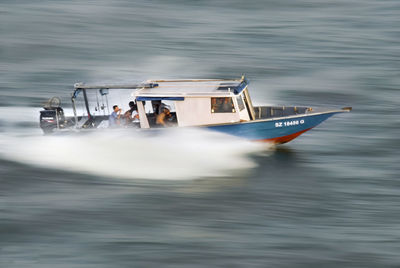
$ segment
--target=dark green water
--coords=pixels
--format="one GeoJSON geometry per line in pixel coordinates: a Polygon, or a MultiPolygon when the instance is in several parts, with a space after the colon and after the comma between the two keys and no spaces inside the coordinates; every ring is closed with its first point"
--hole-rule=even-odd
{"type": "Polygon", "coordinates": [[[400,263],[399,109],[400,105],[400,2],[371,0],[327,1],[110,1],[4,1],[0,1],[0,267],[398,267],[400,263]],[[67,104],[74,82],[128,82],[156,78],[195,78],[240,77],[243,72],[250,79],[253,102],[257,104],[297,105],[331,107],[354,106],[351,113],[336,116],[294,141],[278,148],[269,148],[204,132],[171,133],[162,138],[98,136],[49,138],[42,136],[38,126],[38,112],[45,98],[57,95],[67,104]]]}

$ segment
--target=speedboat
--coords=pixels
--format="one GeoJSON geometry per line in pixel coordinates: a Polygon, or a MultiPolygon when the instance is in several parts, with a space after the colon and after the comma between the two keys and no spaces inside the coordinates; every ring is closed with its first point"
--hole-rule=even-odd
{"type": "Polygon", "coordinates": [[[156,129],[163,127],[200,127],[247,139],[282,144],[290,141],[318,125],[333,115],[351,111],[351,106],[340,109],[320,109],[311,107],[293,106],[254,106],[250,97],[248,80],[243,76],[238,79],[187,79],[165,80],[149,80],[136,84],[94,84],[76,83],[71,97],[72,105],[72,115],[66,116],[58,98],[51,98],[40,113],[40,125],[45,134],[70,131],[105,128],[109,127],[109,119],[115,105],[125,110],[129,110],[128,103],[134,101],[140,121],[136,124],[125,124],[121,121],[118,126],[142,131],[156,129]],[[166,124],[157,124],[160,104],[164,105],[169,111],[166,124]]]}

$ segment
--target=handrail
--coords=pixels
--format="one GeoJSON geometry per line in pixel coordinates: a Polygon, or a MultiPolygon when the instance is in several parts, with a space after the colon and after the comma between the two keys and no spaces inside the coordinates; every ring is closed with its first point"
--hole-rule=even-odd
{"type": "Polygon", "coordinates": [[[153,88],[158,86],[159,85],[155,83],[151,83],[131,84],[113,84],[93,85],[87,85],[83,83],[78,83],[74,84],[74,86],[75,89],[130,89],[149,88],[153,88]]]}
{"type": "Polygon", "coordinates": [[[165,82],[209,82],[226,81],[241,81],[241,79],[162,79],[160,80],[149,80],[149,81],[158,83],[165,82]]]}

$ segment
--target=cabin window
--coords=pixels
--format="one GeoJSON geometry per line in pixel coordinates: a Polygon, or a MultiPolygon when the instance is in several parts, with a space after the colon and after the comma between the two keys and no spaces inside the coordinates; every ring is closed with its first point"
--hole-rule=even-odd
{"type": "Polygon", "coordinates": [[[245,105],[243,101],[242,96],[238,95],[240,96],[237,96],[236,100],[237,98],[237,100],[239,111],[241,111],[245,109],[245,105]]]}
{"type": "Polygon", "coordinates": [[[211,98],[211,112],[214,113],[235,113],[235,111],[232,99],[231,97],[220,97],[216,98],[211,98]]]}

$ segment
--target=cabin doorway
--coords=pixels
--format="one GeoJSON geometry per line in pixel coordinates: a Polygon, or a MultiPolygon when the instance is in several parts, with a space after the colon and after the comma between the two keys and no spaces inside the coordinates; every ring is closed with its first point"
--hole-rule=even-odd
{"type": "Polygon", "coordinates": [[[141,109],[139,106],[143,105],[142,113],[139,111],[140,121],[144,120],[143,125],[141,122],[141,128],[155,128],[170,127],[177,126],[177,119],[175,106],[174,101],[165,100],[161,100],[142,101],[138,101],[138,108],[141,109]]]}

